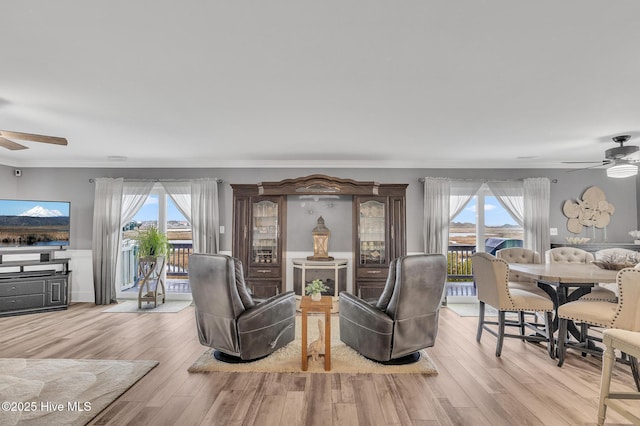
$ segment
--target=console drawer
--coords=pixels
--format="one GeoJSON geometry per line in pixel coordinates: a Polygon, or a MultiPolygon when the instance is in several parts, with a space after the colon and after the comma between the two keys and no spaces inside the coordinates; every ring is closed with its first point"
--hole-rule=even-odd
{"type": "Polygon", "coordinates": [[[44,307],[45,302],[45,298],[44,294],[34,294],[32,295],[23,295],[11,297],[0,297],[0,311],[15,311],[24,309],[28,309],[40,307],[44,307]]]}
{"type": "Polygon", "coordinates": [[[8,283],[0,283],[0,297],[21,295],[44,294],[45,290],[45,280],[35,280],[33,281],[18,282],[8,283]]]}

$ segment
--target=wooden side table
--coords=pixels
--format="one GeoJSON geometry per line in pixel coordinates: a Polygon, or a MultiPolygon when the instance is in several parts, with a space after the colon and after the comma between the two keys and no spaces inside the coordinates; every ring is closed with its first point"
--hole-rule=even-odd
{"type": "Polygon", "coordinates": [[[308,366],[308,355],[307,351],[308,347],[307,319],[309,312],[319,312],[325,314],[325,353],[324,357],[325,363],[325,371],[331,371],[331,365],[330,346],[331,336],[330,332],[331,328],[331,310],[333,305],[332,296],[322,296],[321,300],[317,302],[313,301],[310,296],[302,296],[300,305],[302,318],[302,370],[307,372],[308,366]]]}

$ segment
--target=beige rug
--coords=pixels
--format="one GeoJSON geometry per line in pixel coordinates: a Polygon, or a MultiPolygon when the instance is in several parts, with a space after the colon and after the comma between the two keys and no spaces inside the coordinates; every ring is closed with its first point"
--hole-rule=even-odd
{"type": "Polygon", "coordinates": [[[142,306],[139,310],[137,300],[128,300],[126,301],[122,301],[108,308],[101,311],[101,312],[112,313],[175,313],[180,311],[191,305],[192,301],[167,301],[164,303],[160,303],[154,308],[154,303],[142,303],[142,306]]]}
{"type": "Polygon", "coordinates": [[[85,425],[153,368],[157,365],[157,361],[78,360],[71,359],[0,359],[0,401],[2,405],[0,412],[0,425],[85,425]]]}
{"type": "MultiPolygon", "coordinates": [[[[448,303],[445,308],[449,309],[453,311],[457,314],[462,317],[479,317],[479,302],[474,303],[462,303],[458,304],[454,303],[448,303]]],[[[485,316],[497,317],[498,311],[494,308],[488,305],[485,305],[485,316]]]]}
{"type": "MultiPolygon", "coordinates": [[[[437,374],[437,368],[424,349],[420,351],[421,355],[420,360],[413,364],[393,366],[386,366],[367,359],[340,341],[339,334],[339,320],[338,316],[333,316],[331,327],[331,371],[327,372],[324,369],[324,356],[320,357],[318,361],[309,358],[309,366],[307,371],[313,373],[359,373],[392,374],[406,373],[421,374],[437,374]]],[[[297,316],[296,321],[295,340],[264,359],[244,364],[235,364],[223,363],[212,357],[212,349],[206,350],[204,354],[200,356],[188,370],[190,373],[213,372],[301,372],[301,317],[297,316]]],[[[309,343],[318,338],[317,318],[325,318],[321,315],[317,317],[309,315],[309,343]]]]}

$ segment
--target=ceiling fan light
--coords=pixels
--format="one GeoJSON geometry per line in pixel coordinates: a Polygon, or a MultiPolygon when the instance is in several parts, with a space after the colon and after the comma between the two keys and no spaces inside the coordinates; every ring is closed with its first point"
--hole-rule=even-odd
{"type": "Polygon", "coordinates": [[[613,178],[624,178],[634,176],[638,174],[638,166],[631,164],[617,164],[607,169],[606,172],[607,176],[613,178]]]}

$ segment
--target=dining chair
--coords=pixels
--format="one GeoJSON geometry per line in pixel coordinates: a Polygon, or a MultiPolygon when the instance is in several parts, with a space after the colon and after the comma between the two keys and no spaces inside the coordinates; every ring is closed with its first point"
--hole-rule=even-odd
{"type": "MultiPolygon", "coordinates": [[[[598,356],[602,355],[601,349],[594,345],[594,341],[600,341],[604,339],[582,332],[580,342],[574,343],[568,343],[568,322],[571,321],[585,325],[598,327],[606,329],[618,329],[634,331],[640,331],[640,312],[638,308],[640,301],[640,269],[626,268],[617,273],[616,281],[620,296],[617,303],[579,299],[562,305],[558,307],[559,328],[558,329],[557,347],[558,367],[562,366],[566,357],[567,348],[577,349],[581,353],[586,353],[598,356]]],[[[638,374],[636,359],[631,355],[629,360],[636,385],[640,391],[640,374],[638,374]]]]}
{"type": "Polygon", "coordinates": [[[553,358],[554,350],[554,340],[552,334],[550,333],[554,306],[550,298],[525,290],[509,287],[509,264],[504,260],[483,252],[478,252],[472,256],[473,274],[479,301],[479,315],[476,339],[479,343],[484,330],[497,337],[495,356],[500,357],[502,349],[504,337],[517,338],[524,341],[547,342],[547,348],[549,355],[553,358]],[[544,316],[544,325],[528,322],[523,322],[522,312],[542,312],[544,316]],[[488,321],[485,317],[485,305],[490,305],[498,310],[498,321],[488,321]],[[513,334],[505,333],[505,327],[516,327],[520,328],[520,334],[513,334]],[[519,314],[518,320],[506,319],[506,312],[514,312],[519,314]],[[524,335],[524,329],[531,329],[536,333],[532,335],[524,335]],[[497,326],[497,330],[491,326],[497,326]]]}
{"type": "Polygon", "coordinates": [[[605,420],[607,408],[613,409],[630,421],[635,424],[640,424],[640,417],[627,408],[621,401],[628,400],[636,400],[640,399],[640,391],[632,392],[610,392],[612,372],[615,362],[615,351],[618,350],[628,354],[636,358],[640,357],[640,332],[617,329],[604,330],[604,336],[603,340],[606,347],[603,357],[598,413],[598,425],[603,425],[605,420]]]}
{"type": "MultiPolygon", "coordinates": [[[[582,249],[574,247],[557,247],[546,251],[545,256],[546,263],[553,263],[588,264],[596,260],[593,254],[582,249]]],[[[584,295],[579,299],[597,301],[605,301],[613,303],[617,302],[617,296],[615,292],[603,287],[596,283],[591,289],[590,293],[584,295]]]]}
{"type": "MultiPolygon", "coordinates": [[[[533,250],[519,247],[515,247],[498,250],[496,253],[496,257],[504,260],[509,264],[513,263],[522,264],[541,264],[541,259],[539,253],[533,250]]],[[[519,275],[517,272],[509,270],[509,289],[518,289],[530,291],[545,297],[546,293],[545,291],[538,287],[537,282],[533,279],[519,275]]]]}
{"type": "MultiPolygon", "coordinates": [[[[596,261],[606,261],[630,264],[640,264],[640,252],[623,248],[614,247],[613,248],[602,249],[593,253],[596,261]]],[[[617,285],[614,283],[610,284],[606,283],[601,283],[598,285],[612,291],[618,296],[617,291],[617,285]]]]}
{"type": "MultiPolygon", "coordinates": [[[[512,247],[503,249],[496,251],[496,257],[504,260],[510,264],[541,264],[541,259],[540,254],[536,251],[520,247],[512,247]]],[[[546,292],[538,286],[536,280],[521,275],[514,271],[509,270],[509,288],[529,291],[544,297],[548,297],[546,292]]],[[[525,324],[525,315],[530,314],[535,318],[533,322],[537,323],[539,315],[535,312],[528,312],[520,311],[519,314],[521,324],[525,324]]],[[[523,325],[520,333],[524,333],[523,325]]]]}

